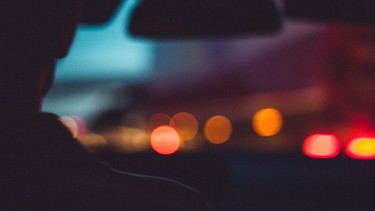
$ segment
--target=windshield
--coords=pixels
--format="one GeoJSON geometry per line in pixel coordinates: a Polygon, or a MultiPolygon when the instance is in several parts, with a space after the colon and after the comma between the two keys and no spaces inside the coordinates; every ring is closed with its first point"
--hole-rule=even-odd
{"type": "MultiPolygon", "coordinates": [[[[307,207],[309,194],[318,194],[326,187],[340,195],[346,181],[358,178],[370,178],[375,175],[374,167],[375,149],[374,107],[375,101],[375,30],[368,26],[305,23],[288,21],[279,34],[237,38],[167,41],[154,41],[131,37],[123,28],[128,20],[127,12],[133,7],[134,1],[126,1],[110,22],[100,26],[80,25],[70,55],[58,63],[55,85],[45,100],[44,111],[57,113],[82,145],[95,156],[125,170],[169,177],[182,181],[207,193],[216,207],[244,210],[251,209],[271,209],[287,204],[298,197],[298,206],[307,207]],[[323,186],[309,193],[300,191],[301,186],[307,190],[317,186],[323,186]],[[330,180],[339,174],[346,175],[335,181],[330,180]],[[246,195],[254,197],[250,201],[246,195]]],[[[350,190],[358,194],[371,181],[363,180],[365,184],[359,183],[350,190]]]]}

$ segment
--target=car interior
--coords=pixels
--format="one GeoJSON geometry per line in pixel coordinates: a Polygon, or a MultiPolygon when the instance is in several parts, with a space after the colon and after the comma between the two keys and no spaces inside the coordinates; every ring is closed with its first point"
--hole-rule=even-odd
{"type": "Polygon", "coordinates": [[[42,110],[56,114],[80,144],[97,160],[123,171],[164,177],[179,181],[200,191],[207,197],[215,210],[373,210],[375,206],[373,198],[375,188],[375,3],[371,0],[197,0],[85,0],[83,11],[70,51],[66,57],[59,60],[56,67],[55,83],[44,100],[42,110]]]}

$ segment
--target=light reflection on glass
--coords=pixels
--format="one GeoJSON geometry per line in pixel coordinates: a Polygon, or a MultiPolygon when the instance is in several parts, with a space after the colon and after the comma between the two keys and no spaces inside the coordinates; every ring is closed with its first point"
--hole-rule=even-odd
{"type": "Polygon", "coordinates": [[[151,142],[150,142],[153,149],[158,153],[163,155],[167,155],[175,153],[178,149],[180,145],[180,139],[178,134],[175,129],[169,126],[161,126],[155,129],[154,129],[151,135],[151,142]]]}
{"type": "Polygon", "coordinates": [[[229,140],[232,134],[232,126],[231,122],[227,117],[218,115],[218,116],[211,117],[206,123],[204,128],[204,132],[207,139],[210,143],[216,144],[220,144],[224,143],[229,140]]]}

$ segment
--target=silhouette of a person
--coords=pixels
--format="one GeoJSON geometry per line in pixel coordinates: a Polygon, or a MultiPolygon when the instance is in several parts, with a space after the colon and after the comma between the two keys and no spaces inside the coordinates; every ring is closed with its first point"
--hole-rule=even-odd
{"type": "Polygon", "coordinates": [[[93,161],[90,157],[72,137],[68,131],[57,119],[53,114],[40,113],[41,100],[52,84],[55,60],[66,55],[73,37],[82,2],[78,0],[5,0],[0,2],[0,146],[0,169],[0,206],[0,210],[211,210],[210,206],[198,191],[174,181],[162,178],[136,175],[115,170],[105,165],[93,161]]]}

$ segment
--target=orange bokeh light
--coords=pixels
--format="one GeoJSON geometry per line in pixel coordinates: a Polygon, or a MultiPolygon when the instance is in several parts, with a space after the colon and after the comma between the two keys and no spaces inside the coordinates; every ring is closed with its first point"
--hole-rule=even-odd
{"type": "Polygon", "coordinates": [[[90,133],[86,135],[85,138],[79,141],[82,146],[89,152],[92,153],[96,151],[98,147],[105,146],[107,143],[106,139],[102,136],[99,134],[94,133],[90,133]]]}
{"type": "Polygon", "coordinates": [[[187,141],[193,139],[196,135],[198,131],[198,122],[194,115],[191,114],[186,112],[180,112],[172,117],[172,119],[170,125],[174,127],[184,141],[187,141]]]}
{"type": "Polygon", "coordinates": [[[315,134],[306,138],[303,145],[303,151],[306,156],[313,158],[331,158],[335,157],[339,154],[340,148],[340,143],[337,137],[333,135],[323,134],[315,134]]]}
{"type": "Polygon", "coordinates": [[[221,144],[225,142],[231,137],[232,133],[232,125],[229,119],[224,116],[213,116],[215,117],[211,117],[206,123],[204,129],[205,135],[208,141],[214,144],[221,144]]]}
{"type": "Polygon", "coordinates": [[[375,159],[375,138],[358,138],[349,142],[349,143],[346,147],[346,154],[351,157],[357,159],[375,159]]]}
{"type": "Polygon", "coordinates": [[[163,155],[167,155],[175,153],[178,149],[180,145],[180,139],[178,134],[175,129],[169,126],[160,126],[153,130],[151,134],[151,147],[158,153],[163,155]]]}
{"type": "Polygon", "coordinates": [[[283,123],[283,119],[281,113],[277,110],[273,108],[266,108],[268,109],[263,109],[256,112],[252,119],[253,127],[254,131],[260,136],[266,137],[275,135],[281,130],[283,123]]]}

